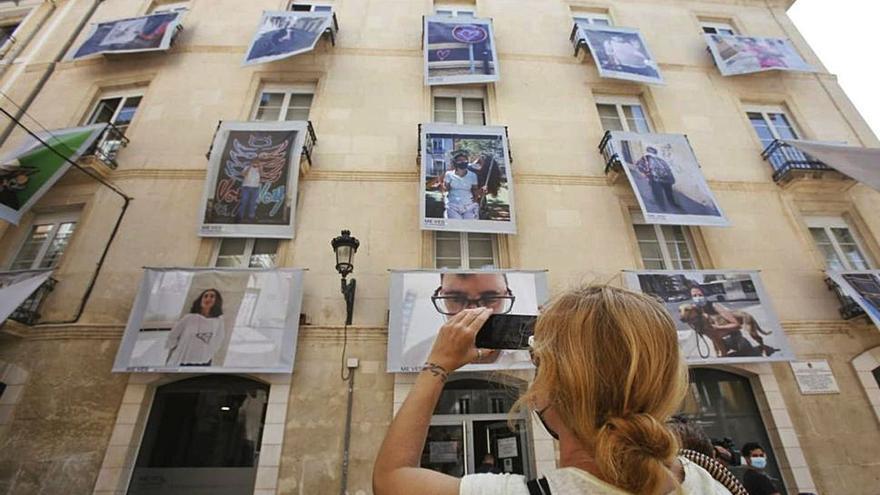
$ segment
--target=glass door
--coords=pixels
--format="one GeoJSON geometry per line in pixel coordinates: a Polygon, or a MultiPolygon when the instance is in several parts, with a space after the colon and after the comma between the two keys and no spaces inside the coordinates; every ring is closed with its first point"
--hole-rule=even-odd
{"type": "Polygon", "coordinates": [[[468,456],[467,433],[467,422],[459,420],[455,422],[436,421],[430,426],[421,458],[421,466],[433,470],[457,477],[461,477],[472,472],[472,468],[468,466],[471,460],[468,456]]]}
{"type": "Polygon", "coordinates": [[[526,437],[525,422],[521,420],[516,421],[516,431],[511,430],[506,419],[502,420],[473,421],[473,453],[472,457],[477,465],[477,472],[487,469],[484,460],[493,460],[495,469],[487,472],[508,473],[527,475],[529,463],[527,462],[528,448],[526,437]],[[486,454],[491,454],[491,458],[487,459],[486,454]],[[481,464],[484,468],[480,469],[481,464]]]}

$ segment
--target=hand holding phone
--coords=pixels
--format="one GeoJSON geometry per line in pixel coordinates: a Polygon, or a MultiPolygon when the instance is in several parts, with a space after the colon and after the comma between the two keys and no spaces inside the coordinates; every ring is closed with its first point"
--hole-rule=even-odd
{"type": "Polygon", "coordinates": [[[529,338],[534,334],[534,326],[537,316],[530,315],[500,314],[498,315],[491,315],[478,332],[476,336],[475,346],[479,348],[517,350],[529,348],[529,338]]]}

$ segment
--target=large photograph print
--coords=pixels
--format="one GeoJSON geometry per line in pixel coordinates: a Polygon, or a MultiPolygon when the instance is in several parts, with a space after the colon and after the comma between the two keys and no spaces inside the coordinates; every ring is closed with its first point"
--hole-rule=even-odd
{"type": "Polygon", "coordinates": [[[116,372],[245,372],[290,373],[293,367],[301,304],[303,271],[299,269],[177,269],[147,268],[131,313],[113,368],[116,372]]]}
{"type": "Polygon", "coordinates": [[[680,347],[689,364],[758,362],[795,359],[785,335],[765,293],[757,272],[741,271],[705,271],[651,271],[625,272],[624,276],[628,286],[651,296],[666,307],[676,324],[680,347]]]}
{"type": "Polygon", "coordinates": [[[332,29],[334,15],[330,12],[302,12],[280,11],[265,11],[262,16],[259,26],[246,53],[243,65],[263,63],[294,56],[314,49],[318,41],[327,29],[332,29]]]}
{"type": "Polygon", "coordinates": [[[668,134],[647,134],[611,131],[611,143],[631,184],[647,222],[658,224],[725,226],[729,224],[702,174],[695,155],[685,136],[668,134]]]}
{"type": "Polygon", "coordinates": [[[75,161],[90,148],[106,129],[107,124],[95,124],[89,126],[48,131],[36,133],[39,139],[50,146],[44,146],[39,140],[29,137],[22,146],[0,159],[0,218],[17,225],[23,214],[28,210],[63,176],[70,166],[68,160],[75,161]]]}
{"type": "Polygon", "coordinates": [[[597,25],[589,25],[577,24],[577,35],[588,45],[601,77],[620,79],[638,82],[660,84],[664,83],[657,63],[651,54],[641,33],[636,29],[625,28],[597,25]]]}
{"type": "Polygon", "coordinates": [[[704,34],[710,51],[722,75],[728,76],[775,70],[791,71],[814,72],[815,68],[804,61],[791,42],[787,39],[717,34],[704,34]]]}
{"type": "Polygon", "coordinates": [[[421,229],[426,230],[441,230],[467,232],[516,233],[514,201],[507,140],[504,127],[494,126],[461,126],[445,124],[423,124],[421,139],[421,229]]]}
{"type": "Polygon", "coordinates": [[[41,270],[30,270],[6,272],[0,272],[0,325],[17,310],[20,305],[24,302],[39,288],[49,279],[52,273],[52,269],[45,269],[41,270]]]}
{"type": "Polygon", "coordinates": [[[215,137],[209,163],[199,235],[213,237],[293,238],[296,200],[300,156],[307,130],[307,122],[288,121],[284,122],[222,122],[215,137]]]}
{"type": "Polygon", "coordinates": [[[855,301],[865,312],[874,324],[880,329],[880,270],[867,270],[865,271],[835,272],[828,272],[829,277],[836,283],[844,293],[855,301]]]}
{"type": "MultiPolygon", "coordinates": [[[[419,371],[427,359],[439,329],[448,319],[466,308],[485,307],[491,308],[495,314],[537,315],[539,306],[545,303],[548,297],[546,273],[539,271],[482,270],[478,271],[393,271],[391,275],[389,329],[387,367],[388,372],[412,372],[419,371]]],[[[528,350],[503,350],[490,362],[470,364],[461,369],[465,371],[516,369],[527,369],[532,367],[528,350]]]]}
{"type": "Polygon", "coordinates": [[[471,18],[459,18],[444,16],[430,16],[425,18],[424,31],[424,53],[426,85],[447,84],[465,84],[493,82],[499,80],[498,65],[491,20],[471,18]]]}
{"type": "Polygon", "coordinates": [[[183,12],[165,12],[140,17],[116,20],[96,24],[86,41],[75,51],[71,58],[75,59],[99,53],[126,53],[167,50],[176,34],[183,12]]]}

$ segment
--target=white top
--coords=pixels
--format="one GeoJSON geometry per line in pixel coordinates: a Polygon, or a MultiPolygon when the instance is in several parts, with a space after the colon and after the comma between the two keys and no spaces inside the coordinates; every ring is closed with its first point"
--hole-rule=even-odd
{"type": "MultiPolygon", "coordinates": [[[[629,493],[611,485],[582,470],[570,467],[553,470],[545,475],[553,495],[629,495],[629,493]]],[[[511,474],[474,474],[462,477],[459,495],[529,495],[525,476],[511,474]]],[[[678,457],[684,466],[685,480],[681,486],[681,490],[676,492],[682,495],[730,495],[729,491],[718,482],[706,471],[683,457],[678,457]]]]}
{"type": "Polygon", "coordinates": [[[479,184],[477,175],[469,169],[464,177],[459,176],[453,171],[446,171],[444,179],[448,192],[446,200],[448,204],[467,205],[474,203],[472,189],[479,184]]]}
{"type": "MultiPolygon", "coordinates": [[[[216,353],[223,344],[225,337],[225,331],[222,317],[208,318],[196,313],[189,313],[179,320],[172,329],[166,341],[166,348],[171,351],[166,364],[170,366],[179,366],[183,364],[202,364],[213,360],[216,353]]],[[[219,363],[212,363],[215,367],[219,363]]]]}
{"type": "Polygon", "coordinates": [[[260,172],[259,167],[248,167],[246,170],[242,185],[244,187],[260,187],[260,172]]]}

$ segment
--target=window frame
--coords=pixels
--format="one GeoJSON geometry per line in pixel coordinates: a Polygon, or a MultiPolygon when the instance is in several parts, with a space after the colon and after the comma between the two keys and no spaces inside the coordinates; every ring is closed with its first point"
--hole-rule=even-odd
{"type": "Polygon", "coordinates": [[[287,6],[287,11],[314,12],[333,12],[333,6],[330,4],[319,2],[298,3],[296,0],[291,0],[287,6]],[[294,10],[294,6],[298,6],[303,7],[308,6],[310,10],[299,9],[301,10],[294,10]],[[322,10],[316,10],[316,8],[320,8],[322,10]]]}
{"type": "Polygon", "coordinates": [[[465,99],[478,99],[482,101],[484,126],[489,124],[488,100],[485,88],[481,87],[479,88],[462,88],[458,89],[442,88],[436,88],[432,91],[431,100],[431,116],[432,122],[436,122],[435,118],[436,110],[436,98],[454,98],[456,102],[456,125],[465,125],[464,120],[464,105],[463,103],[465,99]]]}
{"type": "Polygon", "coordinates": [[[703,32],[707,34],[736,35],[740,34],[739,33],[735,26],[731,22],[721,21],[708,21],[700,20],[700,26],[703,32]],[[723,30],[730,31],[730,33],[723,33],[718,31],[723,30]],[[711,29],[715,31],[707,31],[707,29],[711,29]]]}
{"type": "Polygon", "coordinates": [[[636,210],[631,210],[630,213],[632,229],[635,237],[638,255],[643,267],[646,268],[644,256],[642,255],[638,235],[635,228],[636,225],[643,225],[652,227],[661,252],[662,261],[664,266],[663,270],[699,270],[704,268],[699,258],[693,233],[690,227],[685,225],[652,224],[647,222],[641,212],[636,210]],[[664,226],[679,228],[682,232],[685,243],[690,254],[690,260],[694,268],[677,268],[674,266],[673,259],[670,253],[665,233],[663,231],[664,226]]]}
{"type": "MultiPolygon", "coordinates": [[[[26,230],[22,238],[18,243],[16,248],[6,263],[6,269],[11,271],[22,250],[29,241],[33,228],[38,225],[45,225],[50,224],[54,226],[51,235],[44,240],[34,260],[29,267],[15,269],[18,270],[30,270],[41,269],[39,265],[41,264],[49,248],[57,235],[60,225],[66,223],[71,223],[80,224],[81,210],[69,210],[36,215],[28,225],[26,230]]],[[[61,263],[76,234],[78,229],[75,228],[70,240],[65,248],[62,252],[54,266],[46,268],[55,270],[61,263]]]]}
{"type": "Polygon", "coordinates": [[[622,96],[596,95],[594,99],[595,103],[594,107],[601,123],[601,116],[598,109],[598,105],[612,105],[617,109],[618,118],[621,123],[623,128],[623,132],[640,132],[637,130],[630,129],[629,124],[624,111],[624,106],[639,106],[645,118],[645,121],[648,129],[648,133],[654,133],[655,129],[650,114],[639,96],[622,96]]]}
{"type": "MultiPolygon", "coordinates": [[[[433,268],[438,269],[445,269],[438,266],[438,252],[437,245],[440,240],[442,234],[458,234],[459,238],[460,266],[455,268],[445,268],[451,270],[464,270],[483,269],[484,267],[470,267],[470,237],[468,232],[435,231],[433,236],[433,268]]],[[[488,236],[491,241],[492,255],[493,262],[492,266],[496,269],[500,268],[500,261],[498,241],[498,234],[480,233],[475,234],[484,234],[488,236]]]]}
{"type": "Polygon", "coordinates": [[[125,107],[125,103],[130,99],[140,97],[141,99],[133,117],[127,128],[129,128],[133,125],[141,107],[144,101],[145,93],[144,88],[135,88],[128,90],[109,91],[100,93],[97,97],[83,121],[83,125],[89,125],[95,123],[93,119],[96,115],[98,109],[103,101],[116,98],[122,98],[121,102],[114,111],[109,123],[115,125],[120,112],[125,107]]]}
{"type": "Polygon", "coordinates": [[[613,20],[608,12],[572,12],[572,19],[575,24],[577,24],[583,21],[586,25],[591,25],[614,26],[613,20]],[[608,24],[598,23],[595,20],[601,20],[606,22],[608,24]]]}
{"type": "MultiPolygon", "coordinates": [[[[216,268],[220,253],[222,244],[226,239],[241,239],[245,241],[245,246],[242,255],[243,263],[237,266],[223,267],[224,268],[251,268],[250,263],[257,240],[261,240],[263,238],[249,237],[237,237],[225,238],[217,238],[217,240],[213,245],[210,261],[210,266],[216,268]]],[[[279,266],[278,259],[280,255],[281,247],[281,239],[273,239],[277,241],[275,254],[276,261],[272,268],[276,268],[279,266]]]]}
{"type": "Polygon", "coordinates": [[[744,105],[745,116],[754,135],[760,142],[760,138],[751,121],[750,113],[759,113],[774,139],[781,139],[778,131],[769,116],[771,114],[781,114],[786,119],[798,140],[804,139],[804,134],[801,128],[791,114],[784,106],[780,105],[744,105]]]}
{"type": "Polygon", "coordinates": [[[816,228],[820,228],[824,230],[826,235],[831,242],[832,247],[838,259],[844,267],[845,271],[853,271],[858,269],[852,267],[848,258],[840,246],[837,237],[830,229],[839,228],[843,228],[847,230],[854,241],[855,245],[868,267],[868,269],[875,269],[876,265],[870,253],[866,248],[857,229],[853,228],[842,216],[808,216],[803,218],[808,230],[808,236],[813,246],[818,252],[823,264],[828,269],[826,258],[824,254],[817,244],[810,230],[816,228]]]}
{"type": "Polygon", "coordinates": [[[470,6],[450,5],[440,3],[442,4],[435,4],[433,10],[434,15],[446,15],[452,17],[460,17],[477,18],[476,10],[476,6],[470,6]]]}
{"type": "Polygon", "coordinates": [[[260,109],[260,102],[264,94],[269,93],[284,93],[279,118],[275,121],[285,121],[285,118],[290,110],[290,101],[293,95],[311,95],[312,99],[309,106],[309,114],[306,120],[307,122],[311,116],[311,111],[314,105],[315,100],[317,83],[292,83],[288,84],[282,83],[267,83],[262,85],[257,93],[250,115],[250,121],[257,121],[257,115],[260,109]]]}

